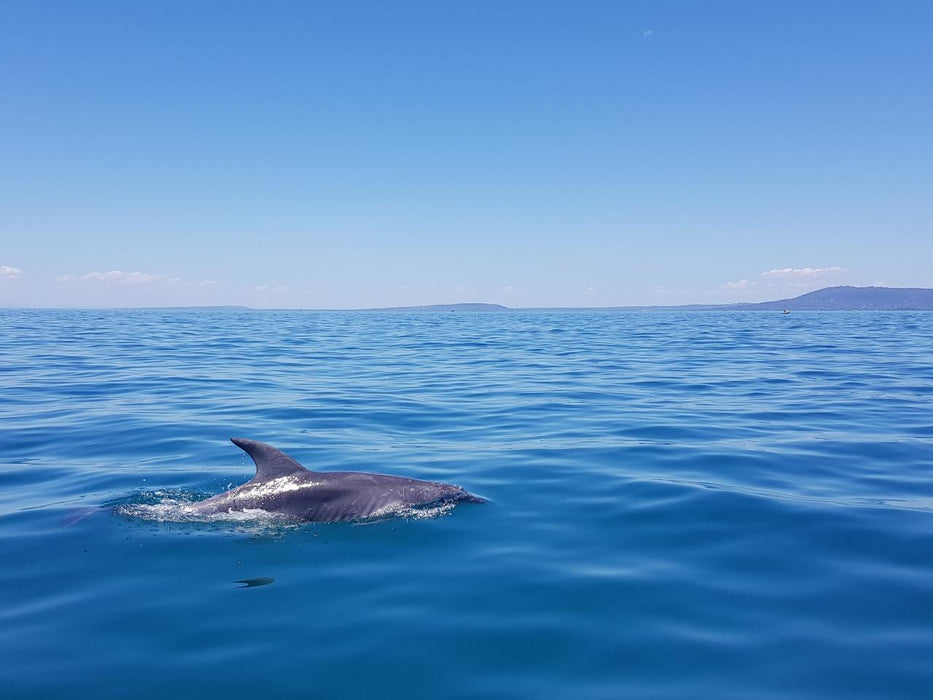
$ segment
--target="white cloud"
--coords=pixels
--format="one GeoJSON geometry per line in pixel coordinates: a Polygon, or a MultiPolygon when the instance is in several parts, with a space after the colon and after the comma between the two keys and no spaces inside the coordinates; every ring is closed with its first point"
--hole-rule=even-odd
{"type": "Polygon", "coordinates": [[[584,290],[588,293],[594,293],[597,289],[595,285],[590,285],[584,290]]]}
{"type": "Polygon", "coordinates": [[[654,35],[654,31],[650,29],[643,31],[642,37],[646,39],[651,39],[654,35]]]}
{"type": "Polygon", "coordinates": [[[682,297],[694,293],[688,290],[682,289],[669,289],[660,285],[655,285],[653,289],[655,294],[664,296],[669,295],[681,296],[682,297]]]}
{"type": "Polygon", "coordinates": [[[81,280],[85,281],[114,284],[146,285],[155,284],[162,282],[171,282],[165,276],[153,273],[137,272],[125,272],[117,270],[112,270],[108,272],[90,272],[82,276],[81,280]]]}
{"type": "Polygon", "coordinates": [[[215,280],[204,280],[196,281],[192,280],[186,281],[179,278],[172,278],[166,282],[172,286],[179,286],[187,288],[205,288],[215,286],[218,284],[215,280]]]}
{"type": "Polygon", "coordinates": [[[843,267],[835,266],[836,267],[816,268],[807,267],[801,268],[792,268],[774,269],[761,273],[760,278],[767,280],[773,279],[788,280],[813,280],[821,278],[834,276],[846,271],[843,267]]]}
{"type": "Polygon", "coordinates": [[[17,279],[22,276],[23,272],[21,269],[12,266],[0,265],[0,278],[10,280],[17,279]]]}
{"type": "Polygon", "coordinates": [[[751,282],[747,279],[744,279],[733,282],[728,282],[723,286],[728,289],[745,289],[750,286],[754,286],[756,282],[751,282]]]}
{"type": "Polygon", "coordinates": [[[834,266],[815,268],[809,266],[798,268],[776,268],[760,273],[757,278],[729,281],[722,285],[722,289],[737,291],[745,290],[749,292],[753,291],[769,293],[784,292],[799,292],[809,288],[813,289],[831,284],[833,280],[844,274],[847,270],[840,266],[834,266]]]}

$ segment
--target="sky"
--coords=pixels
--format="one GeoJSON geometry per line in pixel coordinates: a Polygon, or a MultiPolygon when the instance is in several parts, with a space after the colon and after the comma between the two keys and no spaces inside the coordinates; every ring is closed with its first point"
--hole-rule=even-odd
{"type": "Polygon", "coordinates": [[[106,307],[234,304],[268,308],[358,308],[477,301],[523,307],[720,303],[781,299],[834,284],[933,287],[933,3],[926,1],[639,2],[574,0],[257,2],[0,0],[0,307],[106,307]]]}

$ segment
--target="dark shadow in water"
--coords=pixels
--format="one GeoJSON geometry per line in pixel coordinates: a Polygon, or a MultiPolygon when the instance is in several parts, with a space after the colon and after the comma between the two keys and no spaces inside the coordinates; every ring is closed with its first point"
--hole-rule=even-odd
{"type": "Polygon", "coordinates": [[[249,588],[263,586],[271,584],[275,582],[275,579],[271,577],[259,577],[255,578],[234,581],[234,583],[240,583],[245,585],[237,586],[237,588],[249,588]]]}

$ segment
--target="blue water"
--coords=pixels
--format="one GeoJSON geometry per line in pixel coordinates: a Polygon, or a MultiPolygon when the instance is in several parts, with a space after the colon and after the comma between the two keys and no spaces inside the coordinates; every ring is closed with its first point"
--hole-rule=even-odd
{"type": "Polygon", "coordinates": [[[323,697],[330,698],[928,698],[933,696],[933,313],[608,313],[407,314],[217,311],[74,311],[6,310],[0,312],[0,682],[3,698],[323,697]],[[463,504],[437,517],[298,526],[262,520],[187,522],[157,516],[175,504],[219,492],[252,477],[252,463],[227,438],[237,435],[273,443],[314,469],[374,471],[455,483],[489,499],[486,505],[463,504]]]}

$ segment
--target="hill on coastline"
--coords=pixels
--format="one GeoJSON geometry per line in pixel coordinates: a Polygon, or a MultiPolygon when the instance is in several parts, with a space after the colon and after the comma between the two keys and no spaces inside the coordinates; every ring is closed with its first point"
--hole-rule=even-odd
{"type": "Polygon", "coordinates": [[[863,287],[837,286],[810,292],[794,298],[768,302],[738,304],[721,307],[739,310],[776,310],[805,311],[860,310],[883,311],[906,310],[933,310],[933,289],[914,288],[863,287]]]}

